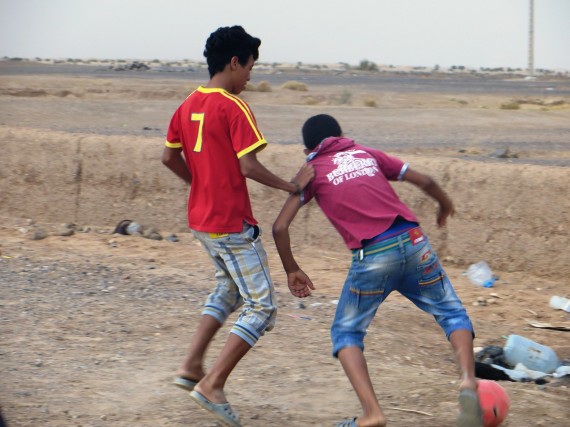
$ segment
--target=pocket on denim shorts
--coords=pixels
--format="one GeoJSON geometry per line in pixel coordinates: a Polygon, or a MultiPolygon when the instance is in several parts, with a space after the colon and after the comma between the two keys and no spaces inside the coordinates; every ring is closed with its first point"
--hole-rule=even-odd
{"type": "Polygon", "coordinates": [[[445,285],[444,280],[445,274],[439,262],[438,258],[429,245],[418,254],[420,261],[417,267],[418,273],[418,284],[421,294],[433,300],[439,300],[445,297],[445,285]]]}
{"type": "Polygon", "coordinates": [[[348,302],[363,312],[368,311],[371,307],[375,307],[386,298],[386,284],[389,276],[376,274],[373,269],[366,272],[361,272],[356,274],[352,273],[349,278],[351,282],[349,288],[348,302]]]}

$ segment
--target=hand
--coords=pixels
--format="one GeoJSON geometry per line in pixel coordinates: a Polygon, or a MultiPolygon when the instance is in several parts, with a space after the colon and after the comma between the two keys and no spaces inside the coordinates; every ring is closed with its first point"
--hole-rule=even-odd
{"type": "Polygon", "coordinates": [[[301,298],[307,297],[311,295],[311,290],[314,290],[315,288],[308,276],[301,270],[297,270],[297,271],[287,274],[288,284],[289,289],[292,295],[296,297],[301,298]]]}
{"type": "Polygon", "coordinates": [[[310,181],[314,178],[315,174],[314,168],[312,165],[305,163],[300,169],[296,175],[291,181],[299,184],[300,188],[304,189],[310,181]]]}
{"type": "Polygon", "coordinates": [[[436,221],[438,226],[442,227],[446,225],[446,221],[448,216],[453,216],[455,212],[454,205],[450,202],[446,204],[440,204],[439,208],[438,209],[436,221]]]}

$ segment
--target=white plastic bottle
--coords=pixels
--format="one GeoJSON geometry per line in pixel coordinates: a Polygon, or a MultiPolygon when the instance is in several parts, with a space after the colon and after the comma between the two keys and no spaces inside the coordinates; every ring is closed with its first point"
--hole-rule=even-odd
{"type": "Polygon", "coordinates": [[[570,312],[570,299],[558,296],[552,296],[549,303],[550,307],[556,309],[563,310],[567,312],[570,312]]]}
{"type": "Polygon", "coordinates": [[[503,349],[505,361],[513,367],[520,363],[529,369],[546,373],[552,373],[561,365],[561,363],[553,349],[535,342],[527,338],[517,335],[510,335],[503,349]]]}
{"type": "Polygon", "coordinates": [[[493,286],[495,279],[491,270],[487,263],[485,261],[481,261],[477,263],[470,265],[467,270],[467,275],[471,282],[479,286],[482,286],[488,288],[493,286]]]}

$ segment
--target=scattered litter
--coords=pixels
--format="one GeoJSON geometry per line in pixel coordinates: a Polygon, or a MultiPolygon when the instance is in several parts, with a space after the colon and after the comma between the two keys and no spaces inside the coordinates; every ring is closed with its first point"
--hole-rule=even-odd
{"type": "Polygon", "coordinates": [[[496,293],[490,293],[489,295],[492,297],[500,299],[504,299],[508,297],[502,296],[500,294],[496,293]]]}
{"type": "Polygon", "coordinates": [[[566,365],[561,365],[563,366],[558,367],[554,373],[552,374],[554,378],[559,378],[570,375],[570,366],[566,365]]]}
{"type": "Polygon", "coordinates": [[[312,320],[312,317],[308,316],[298,315],[291,314],[287,314],[287,316],[297,319],[306,320],[312,320]]]}
{"type": "Polygon", "coordinates": [[[551,375],[544,372],[531,370],[521,363],[518,363],[514,369],[509,369],[499,365],[492,365],[493,368],[501,370],[507,374],[511,379],[518,382],[531,381],[535,381],[543,379],[551,375]]]}
{"type": "Polygon", "coordinates": [[[570,312],[570,299],[564,297],[558,296],[552,296],[549,302],[550,307],[554,309],[566,311],[566,312],[570,312]]]}
{"type": "Polygon", "coordinates": [[[331,304],[336,305],[338,305],[339,300],[333,300],[332,299],[331,304]]]}
{"type": "Polygon", "coordinates": [[[142,234],[143,230],[143,229],[142,225],[136,222],[132,222],[127,225],[126,230],[126,234],[131,235],[142,234]]]}
{"type": "Polygon", "coordinates": [[[488,288],[492,287],[497,279],[493,274],[487,263],[485,261],[481,261],[477,263],[470,265],[467,270],[466,274],[472,283],[476,285],[481,286],[488,288]]]}
{"type": "Polygon", "coordinates": [[[520,363],[527,367],[528,369],[547,373],[552,373],[561,363],[555,352],[549,347],[535,342],[525,337],[518,335],[510,335],[504,347],[504,357],[508,365],[515,366],[520,363]]]}
{"type": "Polygon", "coordinates": [[[570,366],[560,361],[554,351],[550,348],[518,335],[510,335],[504,347],[496,346],[485,347],[475,352],[475,364],[476,376],[481,379],[500,380],[523,382],[534,382],[538,384],[544,384],[570,374],[570,366]]]}
{"type": "Polygon", "coordinates": [[[400,411],[414,413],[429,416],[433,417],[434,415],[430,413],[412,409],[401,408],[393,407],[387,407],[384,409],[391,410],[400,411]]]}
{"type": "Polygon", "coordinates": [[[547,329],[563,331],[570,331],[570,324],[569,322],[553,324],[549,323],[542,322],[538,322],[527,320],[528,324],[531,326],[536,328],[547,329]]]}
{"type": "Polygon", "coordinates": [[[153,240],[162,240],[163,238],[161,234],[152,227],[146,227],[136,222],[126,219],[128,220],[123,220],[118,223],[113,233],[114,234],[128,235],[141,236],[153,240]]]}

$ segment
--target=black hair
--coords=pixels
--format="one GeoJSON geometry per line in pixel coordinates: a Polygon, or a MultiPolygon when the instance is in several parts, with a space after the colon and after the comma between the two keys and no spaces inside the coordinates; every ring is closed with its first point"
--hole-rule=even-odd
{"type": "Polygon", "coordinates": [[[319,114],[308,119],[304,124],[302,128],[302,135],[304,144],[308,150],[312,150],[323,140],[329,137],[338,137],[342,135],[342,131],[340,125],[332,116],[325,114],[319,114]]]}
{"type": "Polygon", "coordinates": [[[255,61],[259,56],[259,48],[261,40],[248,34],[241,26],[233,26],[231,27],[219,27],[216,31],[212,32],[206,42],[206,45],[203,53],[207,60],[209,74],[211,79],[216,73],[223,71],[225,67],[231,60],[232,56],[237,56],[240,64],[245,67],[251,55],[255,61]]]}

